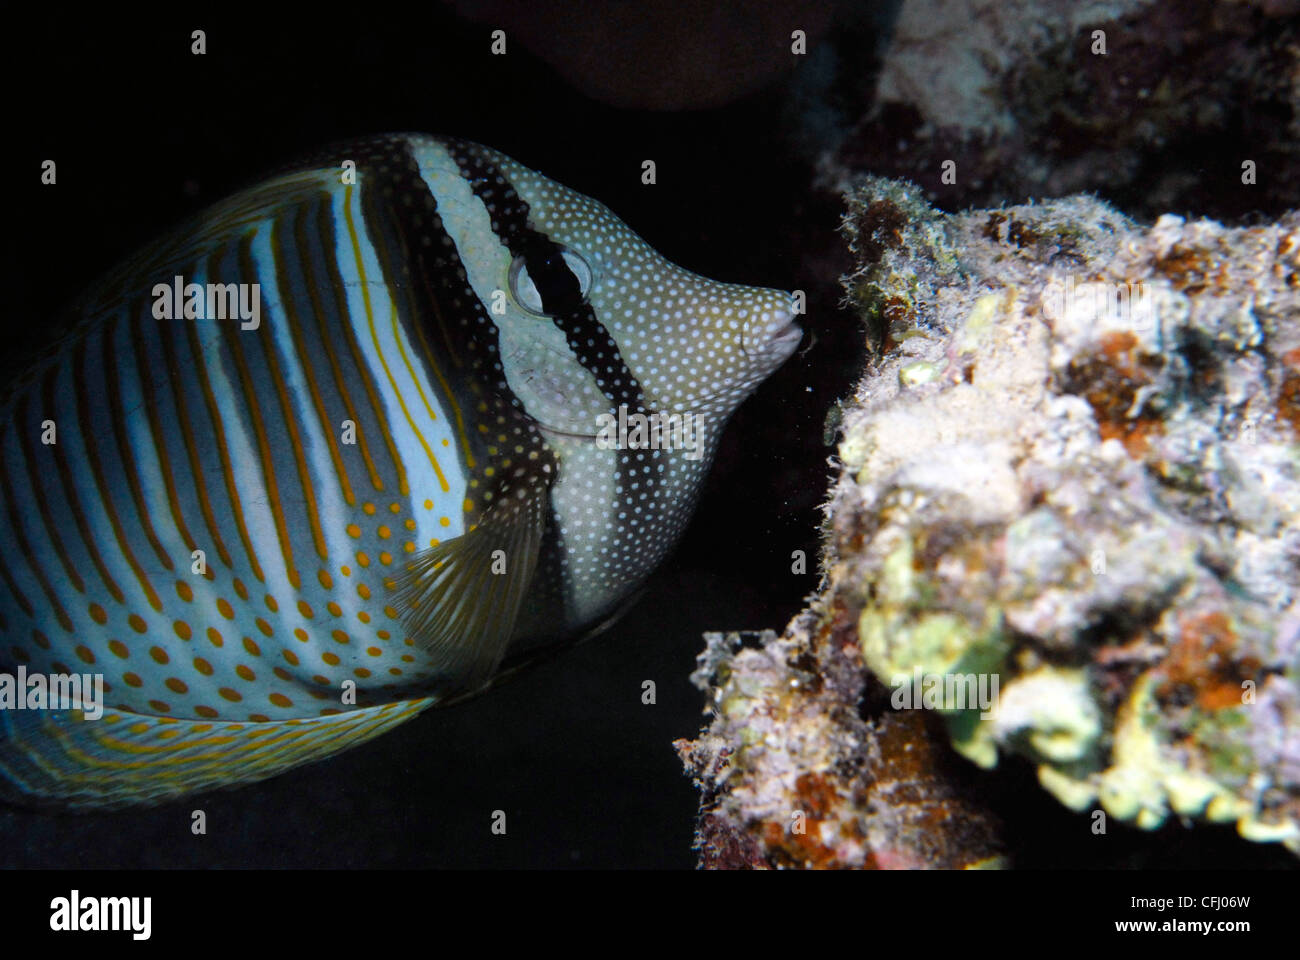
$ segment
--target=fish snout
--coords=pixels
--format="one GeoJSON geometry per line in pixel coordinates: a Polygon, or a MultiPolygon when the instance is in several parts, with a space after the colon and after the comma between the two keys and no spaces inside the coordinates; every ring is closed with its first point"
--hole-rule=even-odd
{"type": "Polygon", "coordinates": [[[802,338],[803,331],[796,321],[797,311],[793,294],[773,290],[764,292],[765,296],[755,307],[742,332],[742,347],[746,355],[752,358],[769,357],[778,365],[792,353],[802,338]]]}

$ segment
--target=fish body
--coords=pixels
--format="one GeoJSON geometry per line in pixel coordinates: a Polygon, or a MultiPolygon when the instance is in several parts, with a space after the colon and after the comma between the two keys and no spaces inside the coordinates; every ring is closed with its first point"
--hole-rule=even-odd
{"type": "Polygon", "coordinates": [[[481,145],[419,134],[356,142],[238,193],[132,257],[78,302],[74,329],[11,384],[0,411],[0,676],[102,676],[104,715],[90,720],[90,699],[32,710],[0,709],[0,797],[77,808],[156,802],[192,791],[262,778],[366,740],[435,704],[485,688],[503,669],[611,617],[670,550],[687,523],[723,424],[739,403],[794,350],[799,338],[789,293],[713,282],[667,262],[603,206],[481,145]]]}

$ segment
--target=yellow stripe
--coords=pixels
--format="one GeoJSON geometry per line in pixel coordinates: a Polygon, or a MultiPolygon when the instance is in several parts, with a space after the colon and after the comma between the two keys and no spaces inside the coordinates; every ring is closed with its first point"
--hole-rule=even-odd
{"type": "MultiPolygon", "coordinates": [[[[174,524],[188,550],[194,551],[197,546],[181,514],[175,482],[160,423],[157,396],[154,389],[153,378],[147,372],[138,378],[142,389],[145,411],[165,490],[174,524]]],[[[140,326],[140,311],[132,311],[130,318],[133,345],[137,358],[143,354],[143,338],[140,326]]],[[[164,373],[170,375],[173,368],[170,364],[164,373]]]]}
{"type": "MultiPolygon", "coordinates": [[[[308,353],[305,348],[297,309],[286,302],[285,309],[293,342],[322,428],[345,501],[349,506],[355,504],[355,497],[335,437],[335,427],[330,423],[308,353]]],[[[298,260],[303,272],[303,280],[317,316],[321,313],[318,293],[315,289],[308,267],[310,255],[304,227],[308,210],[302,206],[295,215],[295,241],[298,253],[298,260]]]]}
{"type": "MultiPolygon", "coordinates": [[[[105,328],[102,341],[102,358],[109,402],[109,417],[118,452],[118,456],[139,521],[149,543],[165,569],[174,570],[174,564],[156,536],[140,483],[136,465],[125,432],[126,426],[120,391],[119,363],[115,348],[117,321],[116,316],[105,328]]],[[[134,303],[127,307],[129,316],[139,312],[139,305],[134,303]]]]}
{"type": "MultiPolygon", "coordinates": [[[[393,334],[402,361],[431,420],[436,420],[437,417],[424,393],[402,343],[402,331],[399,327],[397,306],[390,289],[390,308],[393,334]]],[[[434,454],[408,414],[407,418],[421,443],[437,476],[443,492],[448,492],[450,488],[434,454]]],[[[406,405],[402,402],[402,410],[406,412],[406,405]]],[[[399,404],[401,399],[399,394],[399,404]]]]}
{"type": "MultiPolygon", "coordinates": [[[[355,226],[351,202],[352,188],[349,184],[345,189],[344,206],[345,219],[351,242],[359,280],[367,322],[376,356],[395,391],[396,386],[378,342],[369,290],[359,239],[355,226]]],[[[398,471],[399,490],[402,495],[409,495],[409,487],[405,469],[391,437],[391,430],[385,426],[384,433],[390,452],[398,471]]],[[[410,419],[399,393],[397,399],[409,423],[410,419]]],[[[377,407],[377,398],[372,398],[377,407]]]]}
{"type": "MultiPolygon", "coordinates": [[[[275,353],[275,346],[269,332],[269,324],[260,323],[259,332],[268,370],[277,395],[282,416],[288,432],[305,501],[305,506],[318,556],[323,560],[329,557],[318,514],[317,502],[294,413],[275,353]]],[[[276,264],[276,281],[279,286],[281,304],[290,312],[292,294],[277,255],[275,236],[278,225],[277,220],[272,229],[271,255],[276,264]]],[[[253,265],[249,246],[241,250],[241,268],[248,277],[256,277],[256,269],[253,265]]]]}
{"type": "MultiPolygon", "coordinates": [[[[301,580],[293,558],[293,551],[286,525],[272,458],[259,403],[239,338],[241,332],[235,324],[222,324],[222,329],[233,356],[256,437],[270,508],[281,550],[287,576],[292,586],[297,590],[301,585],[301,580]]],[[[240,246],[240,259],[243,260],[255,231],[243,239],[240,246]]],[[[218,255],[214,255],[211,264],[216,267],[218,255]]],[[[215,276],[217,271],[211,271],[209,276],[215,276]]]]}
{"type": "MultiPolygon", "coordinates": [[[[233,561],[220,534],[209,497],[201,462],[198,453],[185,395],[185,386],[178,364],[172,321],[159,321],[160,338],[163,344],[172,392],[177,414],[177,422],[180,428],[185,447],[191,475],[205,524],[215,544],[220,558],[227,568],[233,567],[233,561]]],[[[196,366],[202,366],[202,358],[192,351],[192,360],[196,366]]]]}
{"type": "Polygon", "coordinates": [[[226,488],[238,530],[256,579],[264,583],[263,572],[249,537],[231,466],[230,456],[226,443],[222,417],[211,388],[202,351],[198,342],[195,324],[185,321],[184,323],[204,399],[216,435],[215,440],[221,463],[226,488]]]}
{"type": "MultiPolygon", "coordinates": [[[[359,241],[353,220],[351,201],[352,189],[350,185],[345,191],[345,215],[353,249],[368,326],[375,355],[384,370],[397,401],[408,424],[417,437],[432,461],[432,454],[410,415],[397,384],[387,363],[379,343],[374,321],[373,309],[359,241]]],[[[404,469],[399,473],[399,490],[404,495],[410,495],[404,469]]],[[[392,309],[395,318],[396,309],[394,304],[392,309]]]]}
{"type": "MultiPolygon", "coordinates": [[[[355,334],[355,329],[345,297],[340,296],[341,315],[347,320],[342,326],[358,372],[379,425],[380,430],[399,478],[399,489],[406,489],[407,484],[404,464],[393,442],[386,416],[377,395],[376,388],[362,353],[361,345],[355,334]]],[[[350,202],[351,185],[345,188],[344,207],[345,219],[356,251],[356,235],[352,225],[350,202]]],[[[330,288],[340,294],[344,288],[335,263],[327,256],[326,263],[331,275],[330,288]]],[[[372,474],[378,480],[376,489],[383,490],[382,479],[372,474]]]]}
{"type": "MultiPolygon", "coordinates": [[[[103,506],[122,554],[131,568],[151,607],[156,611],[162,612],[162,603],[136,558],[127,539],[109,492],[93,437],[88,397],[86,393],[85,354],[86,344],[84,338],[74,349],[74,374],[77,414],[80,431],[87,453],[87,458],[103,506]]],[[[111,336],[111,324],[103,331],[102,336],[111,336]]]]}
{"type": "Polygon", "coordinates": [[[4,449],[0,447],[0,488],[4,492],[9,522],[16,536],[18,548],[49,602],[53,607],[60,625],[69,633],[74,631],[72,622],[54,592],[34,552],[22,526],[16,500],[9,476],[4,449]]]}
{"type": "MultiPolygon", "coordinates": [[[[303,263],[307,285],[311,295],[321,344],[325,351],[331,367],[338,392],[343,401],[349,418],[355,426],[358,445],[373,486],[377,490],[383,491],[383,483],[371,456],[363,427],[357,413],[337,356],[332,345],[333,336],[327,328],[327,318],[319,296],[317,283],[308,260],[303,263]]],[[[345,338],[351,339],[350,327],[351,323],[345,298],[341,294],[341,282],[337,274],[331,273],[329,287],[335,294],[335,304],[339,311],[340,325],[345,338]]],[[[331,244],[322,236],[322,244],[327,262],[334,254],[331,244]]]]}
{"type": "MultiPolygon", "coordinates": [[[[80,534],[95,567],[110,594],[120,604],[125,602],[122,590],[107,569],[91,535],[87,518],[76,495],[75,488],[62,444],[52,444],[57,469],[62,483],[66,499],[80,534]]],[[[57,410],[54,398],[54,384],[57,377],[58,366],[50,366],[43,385],[44,405],[51,418],[57,410]]]]}
{"type": "MultiPolygon", "coordinates": [[[[465,458],[466,467],[472,470],[475,466],[475,460],[465,428],[463,413],[449,383],[443,373],[429,344],[426,339],[419,323],[413,324],[418,342],[423,351],[427,363],[432,370],[440,385],[447,402],[451,407],[465,458]]],[[[441,307],[432,291],[428,291],[428,301],[435,312],[438,329],[443,332],[445,341],[447,330],[441,307]]]]}
{"type": "MultiPolygon", "coordinates": [[[[25,595],[18,586],[2,557],[4,552],[0,551],[0,579],[3,579],[9,589],[12,596],[26,615],[30,617],[34,615],[34,609],[25,595]]],[[[5,626],[7,630],[7,620],[5,626]]]]}
{"type": "Polygon", "coordinates": [[[44,488],[48,480],[37,476],[34,451],[26,427],[29,421],[28,396],[24,395],[17,408],[15,423],[22,425],[17,431],[17,436],[27,467],[27,474],[30,487],[35,496],[45,530],[71,583],[78,592],[85,594],[84,582],[76,569],[72,564],[56,525],[53,521],[44,488]]]}

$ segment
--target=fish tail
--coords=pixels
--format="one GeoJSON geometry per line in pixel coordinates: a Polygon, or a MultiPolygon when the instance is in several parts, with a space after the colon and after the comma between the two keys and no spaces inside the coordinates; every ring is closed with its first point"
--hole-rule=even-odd
{"type": "Polygon", "coordinates": [[[82,710],[0,710],[0,801],[16,805],[84,810],[164,803],[191,793],[255,782],[330,756],[375,737],[427,709],[435,700],[423,698],[352,710],[328,716],[267,722],[201,722],[136,714],[122,710],[105,711],[101,719],[88,719],[82,710]]]}

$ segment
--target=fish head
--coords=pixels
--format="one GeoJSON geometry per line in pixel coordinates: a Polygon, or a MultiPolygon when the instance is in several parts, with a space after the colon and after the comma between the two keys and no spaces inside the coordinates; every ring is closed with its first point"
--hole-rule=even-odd
{"type": "Polygon", "coordinates": [[[514,391],[525,394],[526,407],[544,424],[569,433],[593,434],[596,420],[621,402],[664,413],[689,413],[724,421],[747,396],[791,355],[801,338],[794,295],[780,290],[713,281],[670,262],[599,201],[554,181],[488,148],[479,148],[504,181],[509,202],[521,201],[527,211],[527,231],[536,247],[518,242],[504,278],[512,309],[496,323],[503,328],[503,357],[514,391]],[[561,332],[571,324],[551,308],[557,303],[572,305],[565,297],[580,297],[584,314],[581,328],[561,332]]]}

